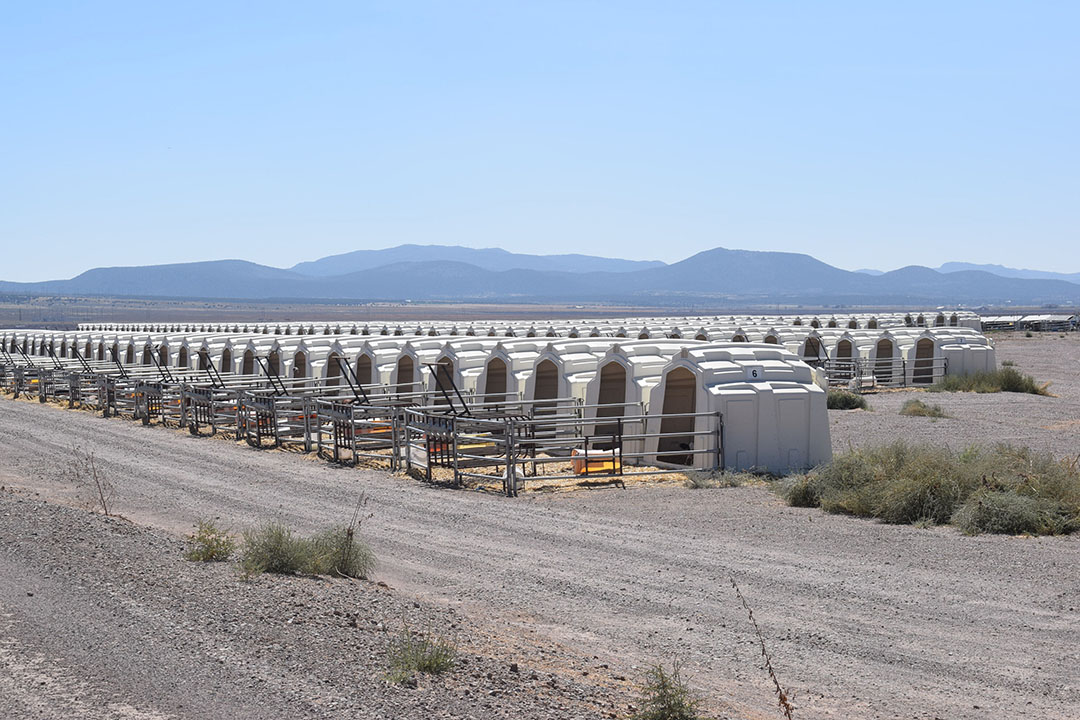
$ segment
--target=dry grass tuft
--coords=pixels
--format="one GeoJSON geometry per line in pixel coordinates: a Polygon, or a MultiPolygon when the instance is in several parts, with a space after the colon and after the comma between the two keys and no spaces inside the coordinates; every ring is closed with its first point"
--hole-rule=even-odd
{"type": "Polygon", "coordinates": [[[188,546],[184,554],[186,560],[196,562],[217,562],[229,560],[235,548],[235,542],[226,531],[220,530],[211,520],[199,520],[193,533],[188,536],[188,546]]]}
{"type": "Polygon", "coordinates": [[[851,450],[805,476],[778,482],[775,489],[793,506],[819,506],[826,511],[876,518],[888,523],[953,524],[968,533],[991,532],[1042,534],[1065,534],[1080,530],[1080,471],[1077,460],[1057,461],[1052,456],[1006,445],[989,448],[971,448],[959,454],[942,448],[917,447],[901,441],[876,447],[851,450]]]}
{"type": "Polygon", "coordinates": [[[949,416],[940,405],[935,404],[929,405],[918,399],[912,399],[905,402],[898,413],[904,416],[918,417],[939,418],[948,418],[949,416]]]}
{"type": "Polygon", "coordinates": [[[415,673],[436,674],[447,673],[455,667],[457,652],[455,644],[446,637],[415,632],[406,626],[388,648],[388,680],[395,684],[415,685],[415,673]]]}
{"type": "Polygon", "coordinates": [[[968,392],[985,393],[1008,392],[1049,396],[1050,383],[1038,384],[1033,377],[1022,373],[1013,366],[1004,366],[998,370],[966,375],[947,375],[929,388],[929,392],[968,392]]]}

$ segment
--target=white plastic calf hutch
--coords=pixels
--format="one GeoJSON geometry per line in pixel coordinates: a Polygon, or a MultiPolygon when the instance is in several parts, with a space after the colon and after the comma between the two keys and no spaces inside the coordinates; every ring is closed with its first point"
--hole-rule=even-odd
{"type": "Polygon", "coordinates": [[[715,413],[722,418],[722,457],[725,470],[759,469],[779,474],[805,470],[831,459],[826,392],[814,383],[812,369],[791,352],[771,344],[714,344],[681,351],[663,370],[661,383],[651,393],[646,451],[656,463],[705,468],[713,467],[717,457],[715,413]]]}
{"type": "Polygon", "coordinates": [[[550,343],[547,339],[529,338],[502,339],[490,352],[476,386],[477,393],[484,397],[485,402],[493,403],[517,400],[525,390],[526,384],[534,369],[539,352],[550,343]]]}
{"type": "Polygon", "coordinates": [[[584,400],[587,385],[596,372],[600,358],[617,342],[612,337],[591,339],[570,339],[551,342],[537,355],[533,372],[526,381],[525,397],[529,402],[568,398],[584,400]]]}
{"type": "Polygon", "coordinates": [[[453,395],[453,388],[462,393],[471,393],[476,390],[478,382],[491,353],[499,344],[499,340],[494,338],[459,337],[446,342],[435,359],[435,365],[439,376],[431,375],[428,380],[428,391],[443,391],[453,395]]]}
{"type": "Polygon", "coordinates": [[[586,417],[607,417],[623,414],[632,414],[642,410],[649,401],[652,390],[660,382],[662,371],[675,355],[687,347],[704,346],[704,342],[685,339],[675,340],[658,339],[624,342],[611,346],[598,362],[598,369],[587,385],[585,395],[586,417]]]}

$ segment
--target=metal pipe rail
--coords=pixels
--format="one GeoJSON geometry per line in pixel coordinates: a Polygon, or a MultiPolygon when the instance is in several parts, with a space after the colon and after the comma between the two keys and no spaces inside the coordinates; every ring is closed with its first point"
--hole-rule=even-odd
{"type": "MultiPolygon", "coordinates": [[[[471,415],[454,414],[455,407],[440,402],[440,391],[397,393],[395,388],[374,385],[367,394],[370,403],[358,403],[353,388],[308,381],[298,395],[280,396],[264,376],[223,375],[219,381],[191,369],[177,370],[169,383],[154,366],[139,366],[124,374],[108,364],[98,364],[92,371],[0,365],[0,382],[9,388],[45,399],[67,399],[69,407],[93,407],[105,414],[184,427],[197,436],[207,426],[211,434],[230,430],[254,447],[297,445],[330,461],[353,465],[365,462],[423,470],[430,480],[433,468],[450,468],[456,485],[468,479],[501,480],[505,494],[515,497],[526,483],[570,478],[622,484],[625,476],[685,471],[688,466],[723,468],[723,421],[721,415],[707,412],[652,417],[634,403],[586,405],[571,397],[529,402],[518,398],[496,402],[474,394],[461,394],[471,415]],[[693,427],[674,432],[649,432],[650,424],[666,418],[694,418],[693,427]],[[677,439],[683,446],[664,448],[664,438],[677,439]],[[633,472],[626,468],[644,465],[658,468],[633,472]]],[[[289,383],[295,392],[301,384],[289,383]]]]}
{"type": "Polygon", "coordinates": [[[333,462],[356,466],[361,458],[388,463],[391,470],[397,470],[399,463],[399,433],[401,408],[393,405],[377,406],[318,399],[314,401],[314,415],[312,428],[315,438],[316,451],[319,456],[333,462]]]}
{"type": "Polygon", "coordinates": [[[429,409],[407,408],[404,412],[403,456],[407,471],[421,471],[430,482],[435,468],[452,469],[454,485],[462,485],[465,479],[500,480],[506,495],[516,496],[526,480],[599,479],[622,485],[624,476],[681,473],[695,465],[714,470],[724,469],[723,420],[721,413],[685,413],[654,416],[641,414],[602,418],[603,424],[614,427],[614,432],[589,432],[597,418],[561,418],[553,423],[568,431],[551,436],[537,430],[550,428],[553,420],[524,418],[486,419],[434,413],[429,409]],[[654,422],[662,429],[664,419],[693,418],[695,429],[672,432],[649,432],[649,423],[654,422]],[[648,465],[659,469],[627,472],[625,467],[648,465]],[[679,443],[675,449],[664,448],[664,438],[679,443]],[[573,469],[571,474],[553,468],[569,463],[573,469]],[[650,439],[656,439],[657,450],[648,450],[650,439]],[[696,461],[699,455],[709,458],[704,464],[696,461]],[[702,419],[706,422],[704,429],[697,429],[702,419]]]}
{"type": "Polygon", "coordinates": [[[941,357],[910,360],[904,358],[863,359],[832,359],[822,364],[830,385],[852,385],[857,389],[869,387],[905,387],[932,384],[948,373],[948,359],[941,357]]]}

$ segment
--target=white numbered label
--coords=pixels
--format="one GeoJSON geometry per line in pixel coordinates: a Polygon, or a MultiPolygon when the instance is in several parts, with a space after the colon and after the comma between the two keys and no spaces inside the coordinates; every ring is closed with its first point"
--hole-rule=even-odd
{"type": "Polygon", "coordinates": [[[746,380],[752,382],[756,382],[762,380],[764,376],[764,368],[761,366],[745,366],[746,380]]]}

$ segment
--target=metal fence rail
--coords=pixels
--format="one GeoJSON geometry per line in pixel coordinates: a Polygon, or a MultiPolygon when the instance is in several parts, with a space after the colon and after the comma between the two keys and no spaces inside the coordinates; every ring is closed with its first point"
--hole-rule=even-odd
{"type": "Polygon", "coordinates": [[[622,485],[624,476],[686,472],[691,467],[720,470],[724,468],[722,415],[718,413],[683,413],[658,416],[640,413],[597,418],[594,411],[605,406],[579,406],[580,413],[549,417],[532,415],[479,418],[445,414],[437,408],[409,408],[404,411],[403,443],[405,468],[432,481],[438,468],[450,470],[449,481],[460,486],[465,480],[500,481],[505,494],[515,497],[527,481],[537,482],[570,479],[622,485]],[[664,419],[689,421],[692,428],[675,431],[649,431],[650,426],[664,428],[664,419]],[[697,462],[702,455],[708,459],[704,462],[697,462]],[[649,468],[629,471],[628,467],[649,468]]]}
{"type": "Polygon", "coordinates": [[[683,472],[692,466],[723,469],[723,418],[714,412],[651,416],[641,404],[585,405],[572,397],[531,401],[487,397],[456,391],[448,403],[446,389],[410,392],[398,386],[345,386],[314,380],[294,381],[257,375],[218,375],[180,368],[166,374],[153,365],[123,366],[115,363],[56,360],[51,368],[20,362],[0,364],[0,388],[14,395],[58,402],[140,422],[185,428],[194,435],[228,433],[255,448],[293,446],[335,463],[409,469],[433,481],[445,469],[451,482],[460,485],[469,480],[500,483],[505,494],[515,497],[527,484],[565,479],[622,485],[627,476],[683,472]],[[678,420],[679,430],[665,430],[665,420],[678,420]]]}
{"type": "Polygon", "coordinates": [[[930,358],[910,360],[902,358],[868,359],[864,358],[848,359],[831,359],[823,362],[821,366],[825,371],[830,385],[851,385],[858,390],[870,387],[906,387],[932,384],[948,373],[948,359],[941,357],[930,358]]]}

